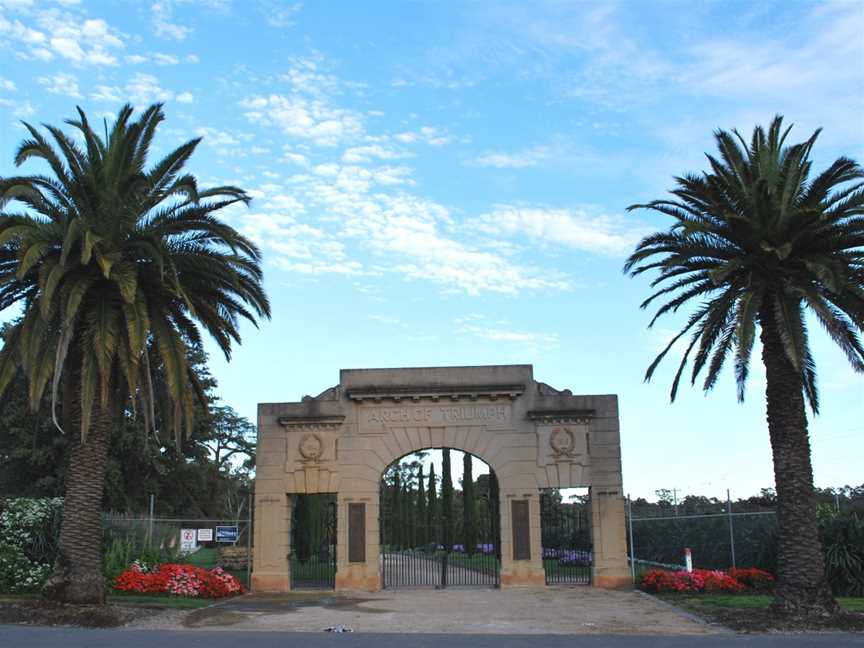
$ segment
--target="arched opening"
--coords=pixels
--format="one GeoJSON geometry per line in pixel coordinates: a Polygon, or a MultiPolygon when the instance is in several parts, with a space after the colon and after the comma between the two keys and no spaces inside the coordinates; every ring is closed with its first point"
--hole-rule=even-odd
{"type": "Polygon", "coordinates": [[[498,587],[500,583],[500,536],[499,487],[497,477],[489,465],[474,455],[452,448],[431,448],[406,455],[391,463],[383,472],[380,485],[380,530],[382,587],[389,589],[409,587],[433,587],[439,589],[457,587],[498,587]]]}

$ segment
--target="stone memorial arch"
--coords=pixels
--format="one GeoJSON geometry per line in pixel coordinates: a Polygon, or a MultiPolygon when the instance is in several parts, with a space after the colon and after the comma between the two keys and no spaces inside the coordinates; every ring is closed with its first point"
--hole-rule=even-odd
{"type": "Polygon", "coordinates": [[[617,396],[613,395],[574,395],[568,390],[559,391],[534,379],[532,365],[341,370],[339,384],[315,397],[304,397],[301,402],[259,404],[258,415],[257,473],[255,491],[253,591],[280,592],[291,590],[291,545],[292,503],[305,494],[332,494],[335,499],[335,589],[376,591],[382,586],[379,534],[379,487],[384,470],[400,457],[423,449],[447,447],[469,453],[485,461],[497,474],[500,497],[500,586],[544,586],[544,571],[541,551],[540,494],[543,489],[589,487],[591,532],[593,544],[592,584],[601,587],[619,587],[632,582],[627,564],[617,396]]]}

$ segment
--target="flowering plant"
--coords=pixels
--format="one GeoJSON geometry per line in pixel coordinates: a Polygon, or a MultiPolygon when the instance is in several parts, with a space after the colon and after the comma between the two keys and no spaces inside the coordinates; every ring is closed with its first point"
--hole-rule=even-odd
{"type": "Polygon", "coordinates": [[[733,578],[749,589],[762,592],[768,592],[773,590],[775,582],[774,576],[768,572],[757,568],[731,568],[728,572],[729,576],[733,578]]]}
{"type": "MultiPolygon", "coordinates": [[[[643,590],[654,592],[715,592],[738,593],[751,588],[751,586],[739,580],[729,573],[719,570],[704,570],[696,569],[691,572],[684,571],[670,572],[659,570],[650,570],[643,576],[640,586],[643,590]]],[[[767,572],[761,572],[764,574],[773,579],[767,572]]]]}
{"type": "Polygon", "coordinates": [[[63,500],[59,498],[49,499],[10,498],[0,500],[0,593],[38,591],[50,574],[55,555],[63,500]]]}
{"type": "Polygon", "coordinates": [[[48,577],[51,569],[50,565],[35,562],[30,560],[19,546],[0,542],[0,593],[16,593],[37,591],[48,577]]]}
{"type": "Polygon", "coordinates": [[[210,570],[186,564],[164,564],[145,572],[144,567],[136,561],[115,579],[113,586],[115,590],[143,593],[164,593],[179,596],[202,598],[221,598],[234,594],[242,593],[245,589],[236,578],[219,567],[210,570]]]}

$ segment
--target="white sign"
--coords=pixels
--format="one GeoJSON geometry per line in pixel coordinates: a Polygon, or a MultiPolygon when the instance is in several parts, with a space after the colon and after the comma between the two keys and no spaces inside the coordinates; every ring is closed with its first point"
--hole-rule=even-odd
{"type": "Polygon", "coordinates": [[[196,548],[196,529],[181,529],[180,542],[180,550],[183,552],[193,552],[196,548]]]}
{"type": "Polygon", "coordinates": [[[197,538],[198,542],[213,542],[213,528],[199,528],[197,531],[197,538]]]}

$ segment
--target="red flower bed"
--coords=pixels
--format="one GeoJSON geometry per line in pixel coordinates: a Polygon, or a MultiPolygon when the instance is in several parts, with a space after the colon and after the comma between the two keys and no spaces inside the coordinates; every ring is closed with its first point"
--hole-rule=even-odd
{"type": "Polygon", "coordinates": [[[775,582],[774,576],[768,572],[757,568],[732,568],[728,570],[729,576],[740,582],[747,588],[755,591],[764,592],[768,592],[773,590],[775,582]]]}
{"type": "Polygon", "coordinates": [[[244,588],[236,578],[218,567],[211,570],[184,564],[162,564],[153,572],[145,572],[135,565],[121,573],[115,580],[113,587],[119,591],[146,593],[162,593],[180,596],[208,598],[220,598],[243,592],[244,588]]]}
{"type": "Polygon", "coordinates": [[[691,572],[682,571],[672,572],[657,570],[650,570],[643,576],[640,586],[644,590],[652,592],[717,592],[736,593],[744,591],[768,591],[773,585],[774,579],[772,575],[765,571],[753,568],[745,569],[732,569],[727,572],[695,569],[691,572]]]}

